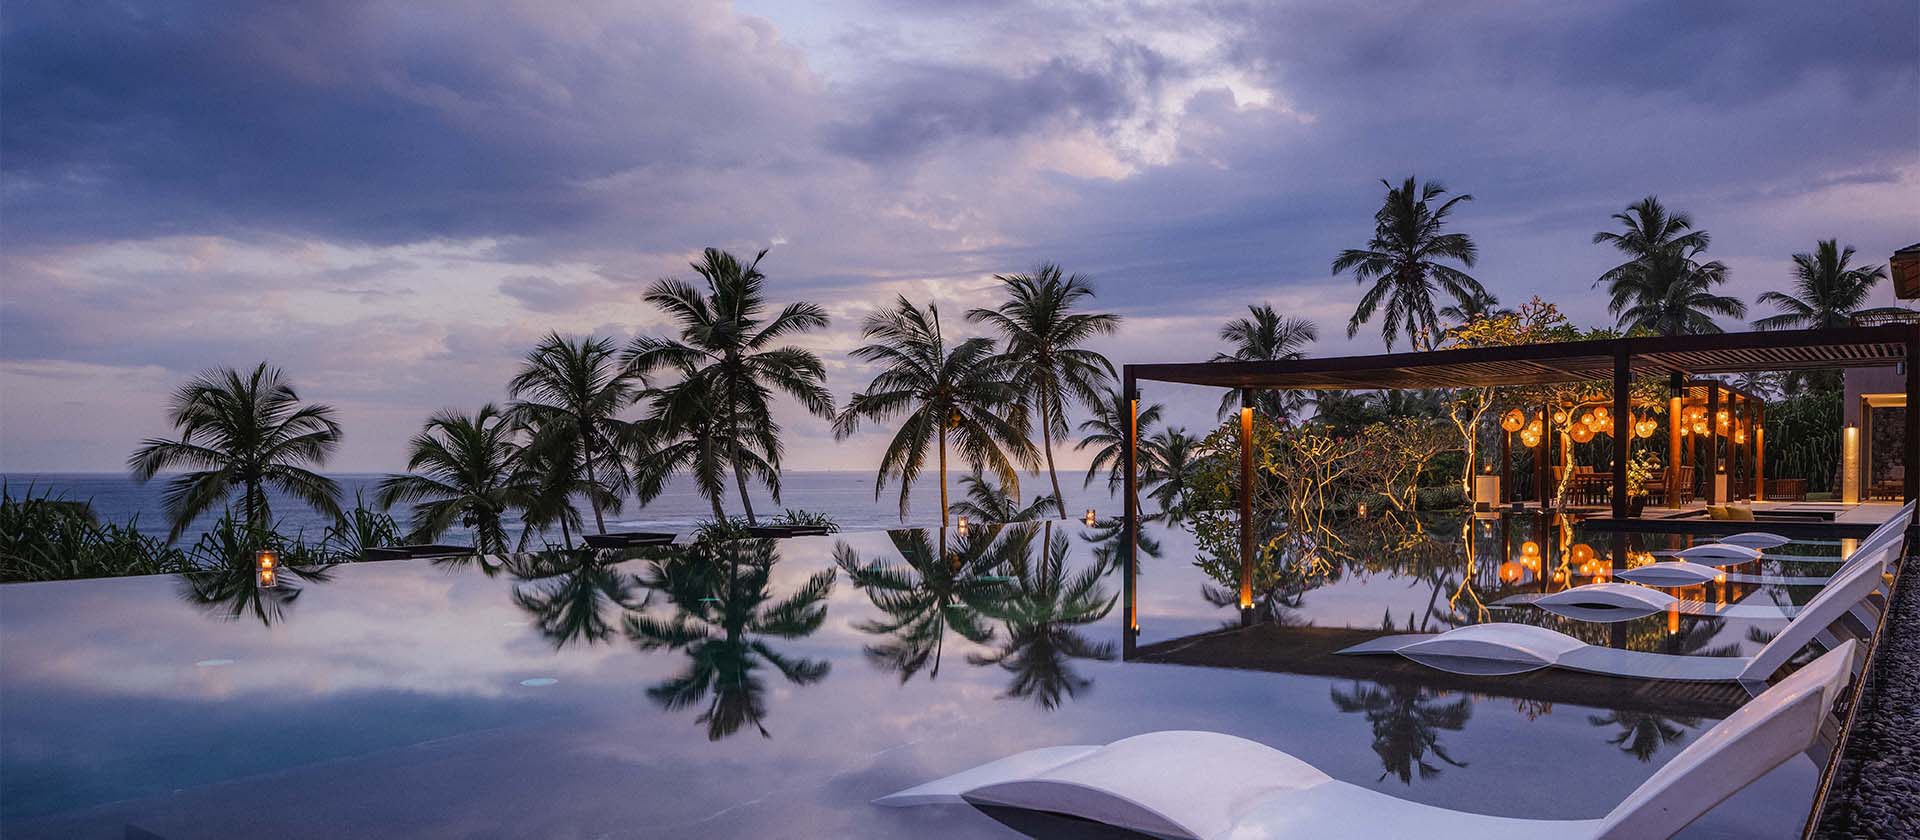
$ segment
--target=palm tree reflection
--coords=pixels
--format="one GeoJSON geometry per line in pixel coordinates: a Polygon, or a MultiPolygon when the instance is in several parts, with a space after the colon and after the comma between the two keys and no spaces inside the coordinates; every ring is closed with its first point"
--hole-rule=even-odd
{"type": "Polygon", "coordinates": [[[629,613],[622,622],[627,637],[643,651],[669,650],[685,652],[688,662],[682,673],[648,689],[648,696],[668,710],[678,710],[706,699],[706,708],[696,720],[706,726],[710,741],[730,736],[750,722],[764,737],[771,737],[764,724],[766,685],[756,673],[764,661],[794,685],[809,685],[824,679],[831,669],[828,661],[787,657],[768,644],[772,639],[803,639],[824,625],[827,598],[835,582],[836,570],[828,568],[813,576],[787,598],[774,602],[769,580],[777,558],[771,539],[700,543],[675,558],[653,562],[646,585],[664,593],[675,612],[666,621],[644,613],[629,613]]]}
{"type": "Polygon", "coordinates": [[[1011,578],[1012,596],[998,609],[1008,635],[988,654],[969,654],[968,661],[975,665],[995,665],[1015,675],[1004,697],[1029,697],[1047,710],[1057,708],[1063,697],[1072,697],[1091,686],[1091,681],[1073,672],[1072,659],[1112,660],[1116,655],[1113,643],[1088,640],[1078,629],[1103,619],[1118,600],[1100,585],[1108,566],[1097,562],[1074,574],[1065,563],[1070,543],[1064,536],[1052,536],[1050,522],[1043,531],[1041,551],[1033,551],[1034,528],[1008,532],[1006,570],[1011,578]]]}
{"type": "Polygon", "coordinates": [[[1331,689],[1332,702],[1340,712],[1363,713],[1371,726],[1373,737],[1372,749],[1379,757],[1384,768],[1379,780],[1392,774],[1408,785],[1416,773],[1424,781],[1440,774],[1443,768],[1426,760],[1428,752],[1445,764],[1465,768],[1466,763],[1452,758],[1439,741],[1444,731],[1461,731],[1472,715],[1470,700],[1464,696],[1452,702],[1442,702],[1453,693],[1433,690],[1410,682],[1355,683],[1350,690],[1331,689]]]}
{"type": "Polygon", "coordinates": [[[285,565],[277,587],[263,589],[257,584],[252,564],[228,563],[181,575],[180,598],[204,612],[227,621],[235,621],[250,615],[264,626],[270,626],[283,621],[304,590],[300,583],[315,584],[329,582],[333,574],[326,565],[285,565]]]}
{"type": "Polygon", "coordinates": [[[890,532],[889,537],[905,565],[885,565],[877,559],[864,563],[855,550],[845,542],[836,545],[835,562],[886,618],[862,621],[854,625],[859,631],[888,638],[884,641],[863,647],[868,659],[883,670],[897,673],[903,683],[925,668],[930,679],[937,678],[945,639],[949,631],[975,644],[987,644],[996,635],[989,622],[1013,593],[1007,577],[992,574],[1005,560],[1010,540],[1001,540],[997,529],[977,528],[948,548],[945,528],[938,531],[938,547],[931,532],[922,530],[890,532]]]}
{"type": "Polygon", "coordinates": [[[557,650],[578,640],[593,644],[609,640],[616,634],[615,618],[608,615],[609,608],[622,612],[643,608],[651,595],[634,591],[642,585],[637,576],[617,569],[618,560],[590,550],[567,551],[555,550],[508,558],[503,565],[521,583],[513,588],[513,602],[535,619],[541,632],[557,650]]]}
{"type": "Polygon", "coordinates": [[[1642,762],[1648,762],[1663,746],[1676,744],[1686,737],[1686,728],[1698,728],[1698,719],[1689,717],[1668,717],[1639,712],[1615,711],[1604,716],[1588,715],[1589,722],[1595,727],[1616,726],[1620,729],[1608,742],[1633,755],[1642,762]]]}

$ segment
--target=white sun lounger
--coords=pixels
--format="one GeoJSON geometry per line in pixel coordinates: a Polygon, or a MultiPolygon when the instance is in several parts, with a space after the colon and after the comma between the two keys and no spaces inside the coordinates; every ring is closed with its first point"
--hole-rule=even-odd
{"type": "Polygon", "coordinates": [[[1700,682],[1764,681],[1829,626],[1859,606],[1882,582],[1883,561],[1886,551],[1850,567],[1806,604],[1786,627],[1753,657],[1717,657],[1672,655],[1592,645],[1550,629],[1518,623],[1490,623],[1466,626],[1442,633],[1386,636],[1344,649],[1341,654],[1397,654],[1439,670],[1472,675],[1509,675],[1551,667],[1631,678],[1700,682]]]}
{"type": "Polygon", "coordinates": [[[1756,531],[1736,534],[1719,538],[1716,542],[1760,549],[1772,548],[1792,542],[1790,538],[1776,534],[1756,531]]]}
{"type": "MultiPolygon", "coordinates": [[[[1731,563],[1713,563],[1713,557],[1696,557],[1677,561],[1664,561],[1615,572],[1614,577],[1646,585],[1673,587],[1695,585],[1714,580],[1722,573],[1713,565],[1735,565],[1731,563]],[[1706,559],[1707,563],[1695,563],[1691,559],[1706,559]]],[[[1836,574],[1842,572],[1855,561],[1862,561],[1880,552],[1894,550],[1898,539],[1913,515],[1917,503],[1909,502],[1862,540],[1851,555],[1843,562],[1836,574]]],[[[1808,586],[1825,585],[1831,578],[1807,576],[1785,576],[1744,573],[1727,573],[1727,582],[1759,585],[1808,586]]],[[[1766,559],[1805,561],[1828,561],[1829,558],[1770,556],[1766,559]]],[[[1668,556],[1683,556],[1686,552],[1667,552],[1668,556]]],[[[1685,551],[1690,551],[1711,546],[1696,546],[1685,551]]]]}
{"type": "Polygon", "coordinates": [[[1608,582],[1577,587],[1549,594],[1519,594],[1492,603],[1495,607],[1536,607],[1563,616],[1593,623],[1612,623],[1632,620],[1671,611],[1682,615],[1760,620],[1789,618],[1799,612],[1799,607],[1783,607],[1776,604],[1713,603],[1683,599],[1662,591],[1645,586],[1608,582]]]}
{"type": "Polygon", "coordinates": [[[1855,645],[1849,641],[1765,691],[1696,739],[1599,820],[1544,820],[1497,817],[1416,803],[1333,778],[1288,753],[1220,732],[1162,731],[1130,737],[1105,746],[1061,746],[1021,753],[875,800],[875,804],[892,807],[974,803],[1066,814],[1161,837],[1221,840],[1228,838],[1432,837],[1447,840],[1502,840],[1506,838],[1575,838],[1655,840],[1673,835],[1728,797],[1812,745],[1851,675],[1855,645]]]}

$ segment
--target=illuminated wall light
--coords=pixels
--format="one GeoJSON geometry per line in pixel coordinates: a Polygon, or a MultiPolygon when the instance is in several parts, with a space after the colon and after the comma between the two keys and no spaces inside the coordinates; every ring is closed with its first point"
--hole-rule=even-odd
{"type": "Polygon", "coordinates": [[[1859,504],[1860,452],[1860,439],[1859,428],[1853,424],[1845,427],[1843,440],[1842,501],[1846,504],[1859,504]]]}
{"type": "Polygon", "coordinates": [[[1096,512],[1094,508],[1090,508],[1085,511],[1084,519],[1085,525],[1092,526],[1096,524],[1096,512]]]}
{"type": "Polygon", "coordinates": [[[957,531],[960,536],[967,536],[969,527],[968,519],[964,516],[959,516],[957,522],[957,531]]]}

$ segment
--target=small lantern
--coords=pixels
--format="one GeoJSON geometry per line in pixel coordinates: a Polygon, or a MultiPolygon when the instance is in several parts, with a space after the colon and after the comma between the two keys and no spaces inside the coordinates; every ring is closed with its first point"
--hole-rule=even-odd
{"type": "Polygon", "coordinates": [[[1535,557],[1540,554],[1540,547],[1535,541],[1524,541],[1521,547],[1522,556],[1535,557]]]}
{"type": "Polygon", "coordinates": [[[1512,409],[1503,416],[1501,423],[1502,428],[1509,433],[1518,432],[1527,425],[1527,418],[1520,409],[1512,409]]]}
{"type": "Polygon", "coordinates": [[[1568,413],[1563,410],[1556,409],[1552,415],[1552,419],[1555,425],[1560,426],[1566,425],[1568,421],[1568,413]]]}
{"type": "Polygon", "coordinates": [[[1595,559],[1595,553],[1592,547],[1587,544],[1581,543],[1573,546],[1571,550],[1571,556],[1574,561],[1578,563],[1584,564],[1595,559]]]}
{"type": "Polygon", "coordinates": [[[1357,505],[1356,513],[1360,517],[1366,517],[1368,509],[1366,503],[1362,502],[1357,505]]]}
{"type": "Polygon", "coordinates": [[[1728,410],[1724,409],[1720,409],[1717,413],[1716,418],[1717,425],[1723,429],[1729,425],[1730,421],[1730,414],[1728,410]]]}
{"type": "Polygon", "coordinates": [[[1518,582],[1523,576],[1525,569],[1521,564],[1510,561],[1500,565],[1498,575],[1501,581],[1510,584],[1518,582]]]}
{"type": "Polygon", "coordinates": [[[1576,424],[1569,429],[1569,434],[1573,441],[1584,444],[1591,441],[1594,436],[1594,431],[1589,426],[1576,424]]]}
{"type": "Polygon", "coordinates": [[[1593,424],[1607,424],[1612,419],[1609,410],[1604,406],[1598,406],[1593,410],[1589,416],[1593,424]]]}
{"type": "Polygon", "coordinates": [[[966,516],[960,516],[957,520],[957,531],[960,536],[964,537],[968,535],[969,524],[966,516]]]}
{"type": "Polygon", "coordinates": [[[1096,511],[1092,507],[1086,510],[1084,517],[1084,521],[1087,526],[1092,526],[1096,524],[1096,511]]]}
{"type": "Polygon", "coordinates": [[[269,549],[258,551],[255,557],[256,581],[258,588],[277,588],[277,573],[279,566],[279,560],[277,552],[269,549]]]}

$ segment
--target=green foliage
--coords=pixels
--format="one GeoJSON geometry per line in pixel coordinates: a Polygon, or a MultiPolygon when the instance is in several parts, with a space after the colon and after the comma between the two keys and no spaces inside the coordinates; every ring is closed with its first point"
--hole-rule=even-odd
{"type": "Polygon", "coordinates": [[[800,526],[826,528],[829,533],[837,533],[841,530],[839,524],[828,513],[789,508],[770,520],[770,524],[777,526],[800,526]]]}
{"type": "Polygon", "coordinates": [[[0,481],[0,582],[15,582],[176,573],[191,568],[184,552],[160,539],[139,532],[136,519],[124,525],[98,523],[87,503],[72,501],[29,488],[17,498],[5,483],[0,481]]]}
{"type": "Polygon", "coordinates": [[[1802,392],[1769,406],[1766,413],[1767,477],[1772,478],[1805,478],[1811,493],[1835,492],[1842,454],[1843,396],[1839,390],[1818,390],[1802,392]]]}

